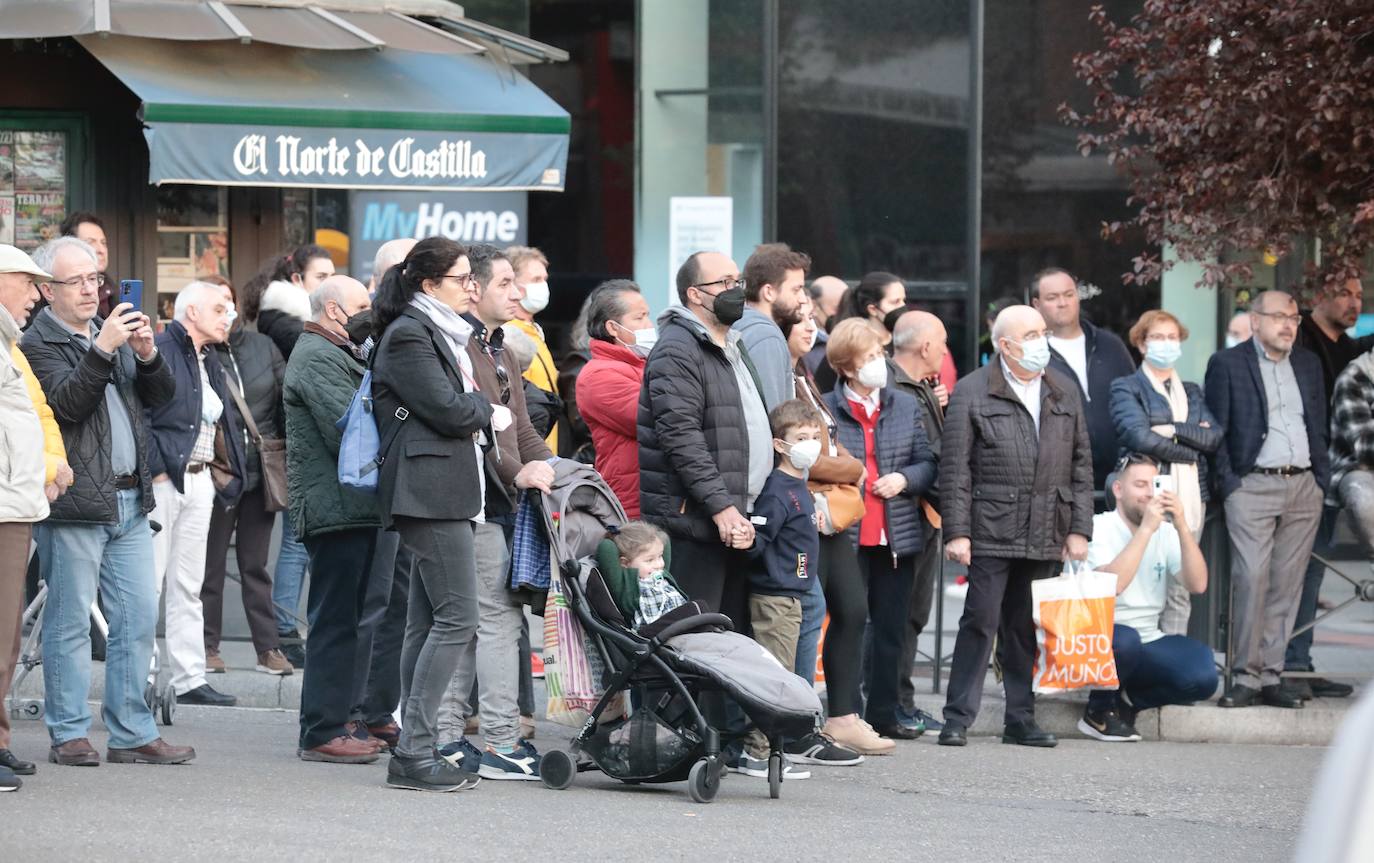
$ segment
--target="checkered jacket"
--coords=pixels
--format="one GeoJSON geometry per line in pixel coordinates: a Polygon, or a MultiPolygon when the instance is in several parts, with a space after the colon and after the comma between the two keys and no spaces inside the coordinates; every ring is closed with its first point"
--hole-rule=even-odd
{"type": "Polygon", "coordinates": [[[1374,471],[1374,382],[1356,362],[1351,364],[1337,377],[1332,398],[1330,428],[1331,437],[1329,450],[1332,472],[1328,495],[1328,503],[1339,506],[1338,489],[1344,475],[1357,469],[1374,471]]]}

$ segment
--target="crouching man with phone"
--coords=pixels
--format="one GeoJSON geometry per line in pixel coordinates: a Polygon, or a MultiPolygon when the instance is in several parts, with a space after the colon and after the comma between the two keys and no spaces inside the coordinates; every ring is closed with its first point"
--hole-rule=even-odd
{"type": "Polygon", "coordinates": [[[1206,564],[1192,531],[1173,527],[1185,524],[1184,509],[1168,475],[1160,475],[1157,463],[1147,455],[1129,454],[1119,463],[1112,486],[1117,508],[1095,516],[1087,561],[1089,568],[1118,576],[1113,649],[1121,689],[1093,691],[1078,727],[1085,735],[1107,742],[1139,741],[1134,722],[1139,711],[1171,704],[1187,704],[1208,699],[1217,688],[1218,676],[1210,646],[1182,635],[1164,635],[1159,626],[1171,582],[1176,578],[1193,595],[1206,592],[1208,577],[1206,564]]]}

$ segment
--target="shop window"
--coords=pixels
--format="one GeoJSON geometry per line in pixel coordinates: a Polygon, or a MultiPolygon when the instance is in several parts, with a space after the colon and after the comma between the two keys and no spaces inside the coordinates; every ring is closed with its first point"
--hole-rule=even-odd
{"type": "Polygon", "coordinates": [[[172,319],[176,294],[190,281],[210,275],[218,275],[228,278],[229,270],[228,250],[227,189],[220,187],[170,184],[159,187],[157,195],[157,310],[161,324],[172,319]]]}

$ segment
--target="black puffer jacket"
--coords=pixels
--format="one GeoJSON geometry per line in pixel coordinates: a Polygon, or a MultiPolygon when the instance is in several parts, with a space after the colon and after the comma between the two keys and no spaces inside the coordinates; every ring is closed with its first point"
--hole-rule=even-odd
{"type": "MultiPolygon", "coordinates": [[[[682,308],[672,308],[659,318],[659,339],[645,365],[637,419],[639,449],[641,517],[677,536],[707,542],[720,540],[712,516],[734,505],[742,515],[747,512],[749,452],[748,435],[736,374],[723,349],[711,340],[703,325],[682,308]]],[[[728,336],[749,362],[733,331],[728,336]]]]}
{"type": "Polygon", "coordinates": [[[1051,369],[1041,378],[1041,407],[1038,439],[1031,416],[1007,382],[1000,359],[961,379],[946,409],[940,466],[941,510],[945,540],[970,537],[974,556],[1059,561],[1069,532],[1091,539],[1093,512],[1092,450],[1089,445],[1086,419],[1077,387],[1067,377],[1051,369]]]}
{"type": "MultiPolygon", "coordinates": [[[[175,379],[160,353],[149,363],[137,362],[132,349],[125,344],[110,360],[89,349],[90,342],[75,336],[57,320],[49,307],[38,314],[22,340],[21,347],[41,385],[60,428],[75,482],[51,507],[51,521],[110,524],[118,522],[118,504],[111,465],[110,424],[104,389],[112,381],[116,384],[132,422],[138,458],[143,514],[150,512],[154,505],[147,454],[148,434],[143,408],[162,405],[175,396],[175,379]]],[[[98,333],[101,321],[93,322],[98,333]]]]}
{"type": "MultiPolygon", "coordinates": [[[[227,343],[216,345],[215,350],[222,365],[229,375],[232,384],[238,387],[261,435],[270,438],[284,438],[284,426],[281,411],[282,387],[285,371],[285,360],[270,337],[241,328],[232,329],[227,343]]],[[[244,440],[246,458],[244,488],[245,495],[256,489],[261,483],[261,458],[245,430],[244,440]]]]}

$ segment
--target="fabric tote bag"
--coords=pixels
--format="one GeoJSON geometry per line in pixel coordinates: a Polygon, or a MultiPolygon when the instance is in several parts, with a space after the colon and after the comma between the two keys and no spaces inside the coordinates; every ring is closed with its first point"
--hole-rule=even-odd
{"type": "MultiPolygon", "coordinates": [[[[588,647],[582,625],[569,605],[562,587],[562,570],[553,569],[544,614],[544,640],[545,682],[547,693],[546,716],[548,720],[571,727],[581,727],[601,697],[604,666],[595,650],[588,647]]],[[[620,692],[602,714],[602,722],[624,714],[624,694],[620,692]]]]}
{"type": "Polygon", "coordinates": [[[1033,616],[1036,628],[1037,652],[1033,682],[1034,692],[1052,693],[1087,687],[1101,689],[1118,689],[1119,685],[1112,647],[1117,576],[1111,573],[1097,572],[1075,564],[1069,566],[1059,577],[1032,581],[1033,616]]]}

